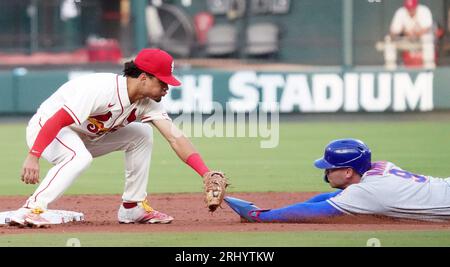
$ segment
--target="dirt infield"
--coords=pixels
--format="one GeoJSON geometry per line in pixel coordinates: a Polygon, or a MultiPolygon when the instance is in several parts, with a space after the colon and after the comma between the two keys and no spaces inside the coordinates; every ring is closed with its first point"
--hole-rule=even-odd
{"type": "MultiPolygon", "coordinates": [[[[19,228],[7,226],[0,227],[0,234],[18,234],[39,232],[48,233],[89,232],[201,232],[227,232],[272,231],[351,231],[378,230],[450,230],[450,223],[434,223],[411,221],[400,221],[383,218],[371,217],[348,217],[337,220],[311,223],[293,224],[267,224],[241,223],[239,218],[225,203],[223,209],[219,209],[216,213],[210,215],[204,206],[201,194],[156,194],[148,197],[150,203],[156,209],[169,214],[176,219],[169,225],[123,225],[118,223],[116,218],[118,207],[121,201],[120,195],[88,195],[64,196],[49,208],[56,209],[72,210],[84,213],[86,221],[64,225],[57,225],[43,229],[19,228]]],[[[303,201],[317,193],[272,193],[232,193],[228,195],[255,202],[261,208],[274,208],[303,201]]],[[[0,211],[16,210],[24,201],[26,197],[0,197],[0,211]]]]}

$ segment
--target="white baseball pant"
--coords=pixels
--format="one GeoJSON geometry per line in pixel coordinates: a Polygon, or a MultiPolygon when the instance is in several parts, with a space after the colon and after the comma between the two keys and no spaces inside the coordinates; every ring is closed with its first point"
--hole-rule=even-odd
{"type": "MultiPolygon", "coordinates": [[[[431,34],[427,34],[421,37],[422,50],[423,67],[428,69],[432,69],[436,67],[435,60],[435,51],[434,40],[431,34]]],[[[385,67],[390,70],[393,70],[397,68],[397,48],[394,42],[392,42],[389,36],[386,36],[385,41],[384,57],[385,63],[385,67]]]]}
{"type": "MultiPolygon", "coordinates": [[[[101,156],[114,151],[125,151],[125,186],[122,198],[124,202],[136,202],[143,201],[147,195],[147,188],[152,149],[153,145],[153,131],[150,125],[143,123],[133,122],[125,127],[121,128],[114,132],[109,133],[97,141],[92,141],[83,139],[74,131],[68,127],[64,127],[58,134],[54,141],[43,152],[42,157],[54,165],[48,172],[32,196],[28,198],[24,206],[30,208],[38,208],[46,209],[49,204],[58,199],[80,174],[89,167],[93,158],[101,156]]],[[[39,118],[35,115],[30,121],[27,128],[27,144],[31,148],[41,128],[39,124],[39,118]]]]}

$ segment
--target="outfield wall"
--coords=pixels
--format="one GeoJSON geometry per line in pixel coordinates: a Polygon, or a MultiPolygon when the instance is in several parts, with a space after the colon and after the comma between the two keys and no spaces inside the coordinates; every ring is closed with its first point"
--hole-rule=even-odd
{"type": "MultiPolygon", "coordinates": [[[[169,113],[194,112],[208,113],[212,111],[214,101],[235,112],[250,112],[258,109],[268,111],[279,110],[283,113],[359,112],[425,112],[435,110],[450,109],[450,68],[439,68],[434,71],[414,70],[402,70],[394,72],[387,72],[380,68],[358,68],[350,70],[339,68],[329,68],[312,71],[298,72],[284,72],[226,71],[206,69],[192,69],[179,71],[177,75],[184,85],[179,88],[173,88],[165,98],[164,103],[169,113]]],[[[54,70],[28,70],[20,68],[9,71],[0,71],[0,114],[26,114],[35,112],[41,102],[54,92],[59,86],[69,79],[90,72],[88,71],[54,70]]],[[[106,70],[119,73],[120,69],[106,70]]]]}

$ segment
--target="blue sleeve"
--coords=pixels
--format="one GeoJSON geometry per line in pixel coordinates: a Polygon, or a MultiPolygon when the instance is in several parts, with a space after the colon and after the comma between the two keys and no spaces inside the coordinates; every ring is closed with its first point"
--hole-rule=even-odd
{"type": "Polygon", "coordinates": [[[311,203],[324,201],[337,195],[342,192],[342,190],[338,190],[334,192],[324,193],[317,195],[306,201],[303,203],[311,203]]]}
{"type": "Polygon", "coordinates": [[[345,214],[335,208],[325,200],[320,202],[306,203],[299,203],[281,208],[264,211],[260,212],[258,216],[259,220],[263,222],[300,222],[310,220],[327,218],[344,215],[345,214]]]}

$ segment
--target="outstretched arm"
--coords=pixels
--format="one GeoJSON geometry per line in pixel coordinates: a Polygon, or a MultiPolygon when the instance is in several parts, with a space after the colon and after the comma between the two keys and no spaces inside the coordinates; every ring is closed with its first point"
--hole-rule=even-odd
{"type": "Polygon", "coordinates": [[[315,196],[304,202],[305,203],[311,203],[324,201],[337,195],[342,192],[342,190],[338,190],[334,192],[323,193],[315,196]]]}
{"type": "Polygon", "coordinates": [[[155,120],[151,122],[161,133],[181,160],[187,164],[197,172],[200,176],[204,176],[209,170],[203,161],[200,155],[195,148],[188,138],[169,120],[155,120]]]}
{"type": "Polygon", "coordinates": [[[198,173],[203,179],[206,206],[208,207],[209,211],[214,212],[222,203],[225,193],[226,188],[228,185],[227,179],[223,173],[219,171],[210,171],[209,169],[203,161],[200,155],[186,136],[169,120],[155,120],[153,123],[170,144],[173,149],[182,161],[183,161],[198,173]]]}
{"type": "Polygon", "coordinates": [[[319,201],[321,202],[305,203],[299,203],[287,206],[282,208],[262,211],[257,215],[257,221],[264,222],[283,222],[290,223],[301,222],[320,219],[330,218],[343,215],[345,214],[335,208],[330,204],[326,201],[319,201]]]}
{"type": "Polygon", "coordinates": [[[230,207],[232,209],[243,218],[250,222],[265,222],[272,223],[276,222],[287,223],[296,223],[328,218],[344,215],[344,213],[336,209],[327,201],[323,201],[308,203],[302,202],[276,209],[266,210],[259,208],[252,203],[244,200],[232,197],[226,197],[225,200],[230,207]]]}

